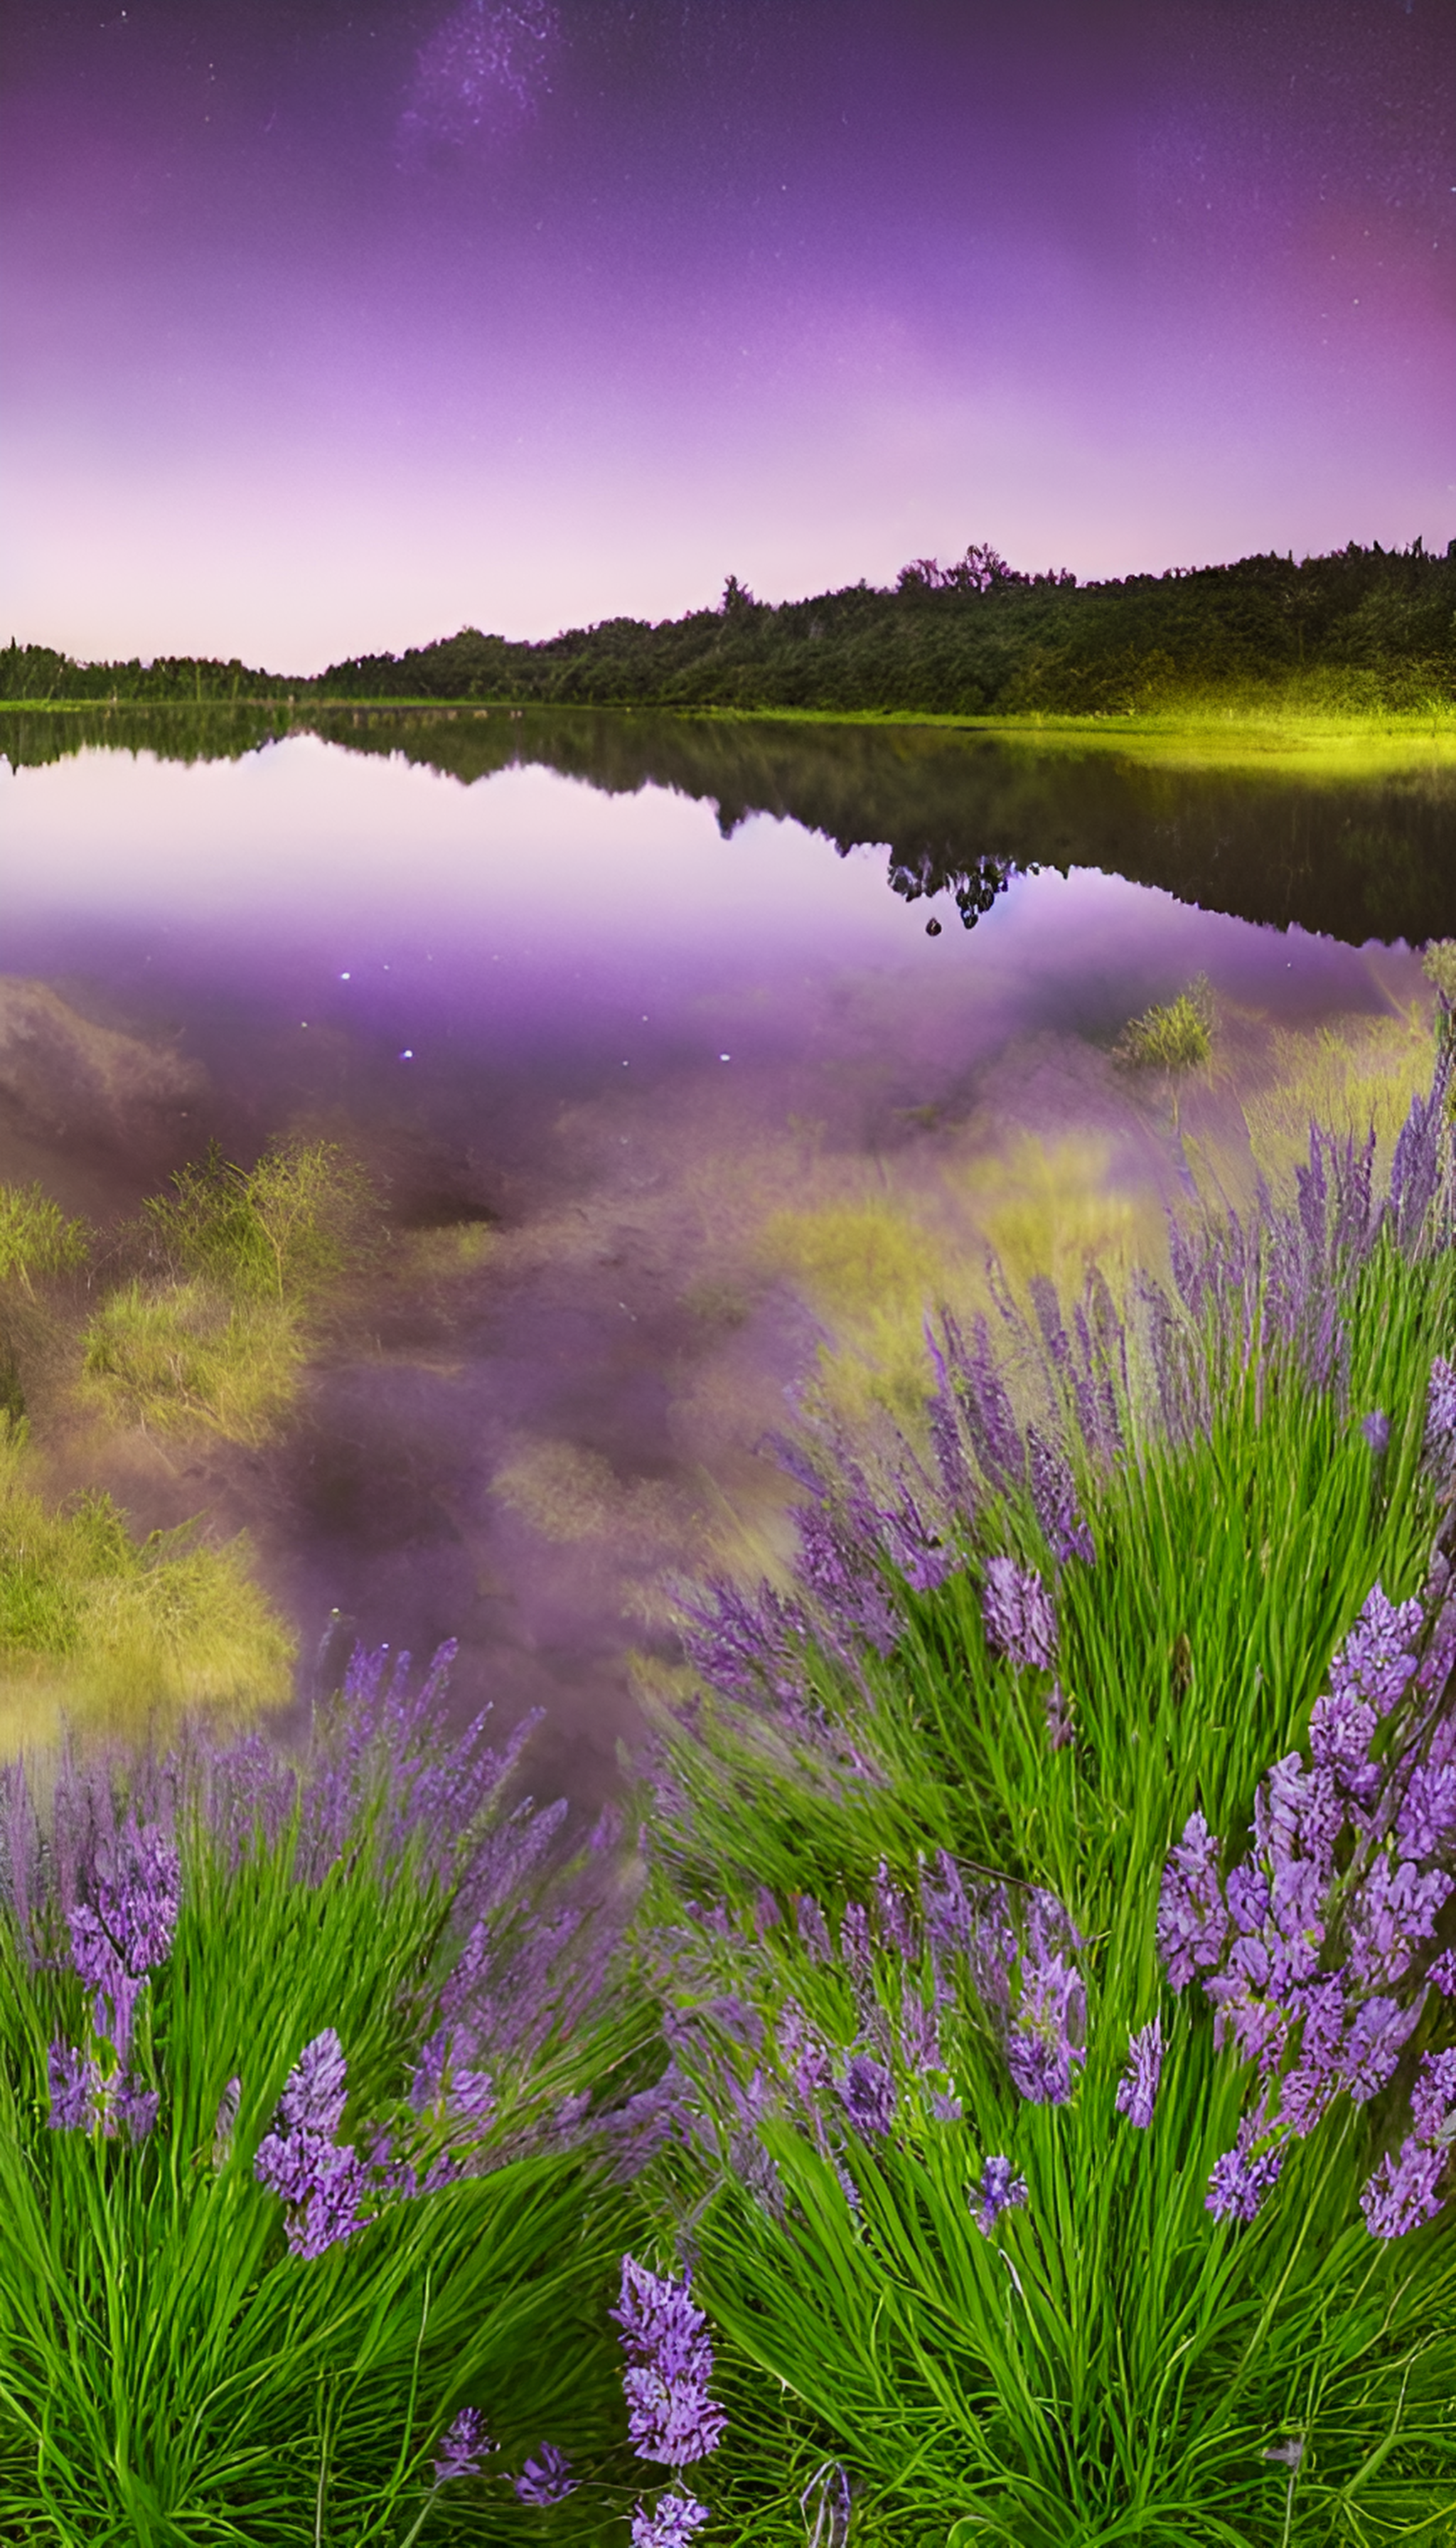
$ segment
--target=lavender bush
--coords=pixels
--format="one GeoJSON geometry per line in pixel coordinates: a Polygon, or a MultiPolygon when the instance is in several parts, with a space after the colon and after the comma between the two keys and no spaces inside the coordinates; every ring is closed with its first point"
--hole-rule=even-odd
{"type": "Polygon", "coordinates": [[[1450,1506],[1456,1476],[1450,1047],[1377,1187],[1372,1150],[1315,1135],[1293,1204],[1171,1237],[1172,1285],[1144,1281],[1120,1308],[1095,1283],[1068,1315],[1047,1288],[969,1336],[936,1325],[926,1451],[875,1457],[819,1439],[791,1455],[808,1503],[797,1580],[754,1600],[726,1587],[692,1604],[685,1627],[699,1690],[661,1730],[652,1902],[682,2115],[654,2164],[664,2216],[692,2246],[696,2288],[720,2332],[732,2416],[716,2483],[744,2537],[787,2542],[816,2467],[845,2471],[850,2537],[1030,2548],[1240,2548],[1446,2538],[1456,2517],[1456,2263],[1448,2233],[1456,2119],[1456,1771],[1450,1506]],[[793,2468],[755,2472],[741,2435],[780,2398],[794,2402],[793,2468]]]}
{"type": "Polygon", "coordinates": [[[164,1759],[61,1766],[44,1793],[12,1768],[0,1798],[0,2529],[19,2539],[391,2543],[410,2534],[522,2537],[548,2508],[566,2536],[595,2535],[599,2501],[583,2530],[567,2460],[594,2476],[625,2460],[605,2303],[642,2138],[630,2102],[641,2033],[608,1966],[617,1918],[604,1867],[545,1870],[559,1816],[504,1801],[518,1746],[493,1754],[479,1722],[457,1741],[438,1732],[444,1657],[417,1687],[404,1658],[360,1657],[297,1762],[250,1740],[228,1750],[195,1740],[164,1759]]]}

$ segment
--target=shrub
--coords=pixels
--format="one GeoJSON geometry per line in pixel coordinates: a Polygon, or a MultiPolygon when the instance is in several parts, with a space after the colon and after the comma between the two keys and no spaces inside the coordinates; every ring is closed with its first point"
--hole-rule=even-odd
{"type": "Polygon", "coordinates": [[[1202,1066],[1211,1058],[1214,1021],[1212,993],[1205,977],[1200,976],[1166,1006],[1154,1006],[1128,1024],[1116,1049],[1120,1058],[1137,1067],[1157,1068],[1172,1073],[1202,1066]]]}

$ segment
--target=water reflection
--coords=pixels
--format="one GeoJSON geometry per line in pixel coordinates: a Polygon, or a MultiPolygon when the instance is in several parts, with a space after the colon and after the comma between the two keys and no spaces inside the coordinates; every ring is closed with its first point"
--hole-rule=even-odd
{"type": "Polygon", "coordinates": [[[909,1403],[925,1294],[974,1302],[986,1245],[1075,1278],[1088,1248],[1115,1263],[1157,1245],[1162,1206],[1182,1193],[1200,1142],[1235,1174],[1253,1120],[1271,1160],[1316,1093],[1344,1102],[1318,1030],[1333,1020],[1360,1051],[1353,1106],[1420,1067],[1419,964],[1392,940],[1442,928],[1437,782],[1394,782],[1361,794],[1037,762],[949,736],[561,716],[413,719],[343,711],[266,747],[262,720],[9,720],[0,1001],[0,1180],[40,1179],[69,1212],[115,1222],[212,1138],[243,1158],[287,1129],[345,1141],[384,1195],[391,1244],[321,1332],[296,1417],[264,1446],[81,1436],[54,1396],[38,1426],[54,1493],[99,1478],[146,1529],[206,1511],[219,1530],[249,1529],[262,1576],[313,1651],[336,1610],[373,1641],[463,1639],[458,1703],[547,1706],[553,1738],[540,1774],[592,1794],[633,1722],[628,1646],[672,1655],[661,1583],[675,1567],[750,1563],[782,1542],[782,1483],[756,1446],[816,1367],[850,1407],[858,1390],[909,1403]],[[1165,1091],[1120,1072],[1110,1048],[1126,1019],[1204,971],[1221,1004],[1218,1067],[1184,1096],[1176,1140],[1165,1091]],[[1382,870],[1392,899],[1364,916],[1379,827],[1405,826],[1382,870]],[[1327,934],[1253,926],[1303,894],[1327,934]],[[43,752],[82,728],[145,751],[43,752]],[[969,937],[956,922],[956,893],[987,900],[969,937]],[[926,937],[927,894],[950,925],[926,937]]]}
{"type": "Polygon", "coordinates": [[[0,715],[0,749],[14,764],[37,764],[96,743],[190,761],[244,756],[281,732],[314,731],[353,754],[402,758],[471,784],[513,767],[539,766],[612,795],[662,787],[711,807],[725,839],[756,813],[793,821],[846,852],[864,846],[886,847],[890,887],[908,901],[944,894],[971,927],[1012,875],[1042,866],[1093,866],[1252,921],[1299,927],[1358,945],[1372,938],[1417,944],[1449,927],[1456,771],[1437,763],[1356,779],[1324,774],[1314,782],[1284,770],[1149,767],[1106,749],[1045,751],[955,729],[863,727],[563,710],[329,708],[271,711],[89,710],[59,716],[0,715]]]}

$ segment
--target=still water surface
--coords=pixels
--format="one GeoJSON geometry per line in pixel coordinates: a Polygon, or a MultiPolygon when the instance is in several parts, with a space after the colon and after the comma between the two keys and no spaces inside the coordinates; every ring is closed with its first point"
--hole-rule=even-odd
{"type": "Polygon", "coordinates": [[[1436,930],[1449,883],[1452,799],[1440,781],[1340,790],[1137,774],[908,738],[763,733],[499,715],[489,727],[354,719],[190,763],[97,744],[43,763],[12,737],[3,783],[0,973],[57,995],[38,1044],[35,1011],[0,1010],[0,1180],[40,1178],[67,1209],[103,1221],[132,1209],[213,1137],[241,1158],[294,1128],[348,1140],[381,1181],[397,1242],[363,1312],[324,1340],[297,1420],[266,1450],[50,1443],[56,1488],[98,1469],[144,1527],[199,1511],[253,1534],[260,1572],[312,1652],[335,1607],[371,1642],[461,1641],[457,1703],[549,1711],[541,1779],[590,1796],[633,1724],[628,1650],[671,1651],[664,1577],[781,1540],[782,1487],[757,1446],[807,1377],[840,1309],[872,1340],[880,1237],[886,1294],[978,1254],[1030,1140],[1109,1196],[1173,1201],[1188,1178],[1163,1098],[1129,1088],[1108,1050],[1126,1020],[1205,973],[1220,1000],[1227,1082],[1266,1073],[1274,1035],[1396,1016],[1423,990],[1413,940],[1436,930]]]}

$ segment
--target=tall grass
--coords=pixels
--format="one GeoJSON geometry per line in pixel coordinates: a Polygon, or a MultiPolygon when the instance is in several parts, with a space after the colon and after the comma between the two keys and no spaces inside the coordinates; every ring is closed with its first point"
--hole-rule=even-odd
{"type": "MultiPolygon", "coordinates": [[[[1454,2040],[1429,1957],[1455,1941],[1447,1839],[1431,1843],[1436,1927],[1399,1969],[1400,2044],[1369,2075],[1348,2069],[1307,2134],[1258,2123],[1257,2077],[1194,1987],[1173,1991],[1158,1948],[1160,1887],[1174,1843],[1197,1808],[1232,1863],[1275,1762],[1294,1774],[1335,1657],[1373,1592],[1425,1596],[1429,1650],[1451,1671],[1439,1535],[1456,1441],[1430,1429],[1432,1364],[1456,1335],[1447,1064],[1412,1113],[1383,1195],[1371,1187],[1369,1153],[1316,1140],[1293,1209],[1173,1244],[1174,1292],[1143,1283],[1130,1326],[1094,1292],[1071,1326],[1045,1286],[1030,1324],[1006,1302],[1011,1351],[1041,1371],[1033,1442],[1017,1422],[986,1334],[941,1337],[931,1469],[876,1472],[836,1443],[792,1453],[807,1490],[798,1587],[752,1604],[725,1588],[688,1625],[700,1685],[662,1731],[653,1903],[668,1938],[658,1962],[690,2123],[660,2174],[664,2221],[693,2245],[701,2294],[733,2346],[740,2410],[719,2496],[745,2541],[803,2537],[798,2491],[842,2466],[865,2540],[1021,2548],[1257,2548],[1449,2538],[1456,2527],[1456,2268],[1446,2217],[1376,2237],[1361,2209],[1385,2151],[1408,2148],[1418,2061],[1454,2040]],[[1209,2210],[1216,2169],[1245,2147],[1278,2178],[1243,2222],[1209,2210]],[[1131,2040],[1155,2023],[1166,2048],[1151,2116],[1126,2112],[1131,2040]]],[[[1347,1820],[1315,1969],[1346,1980],[1340,1887],[1374,1842],[1347,1820]]],[[[1410,1775],[1393,1736],[1365,1777],[1410,1775]]]]}
{"type": "Polygon", "coordinates": [[[53,1199],[46,1196],[38,1183],[26,1188],[0,1185],[0,1283],[15,1279],[28,1296],[32,1293],[32,1277],[69,1270],[85,1262],[90,1237],[83,1221],[67,1219],[53,1199]]]}
{"type": "Polygon", "coordinates": [[[249,1171],[226,1159],[215,1144],[204,1160],[178,1172],[170,1195],[148,1199],[141,1215],[148,1245],[169,1270],[116,1289],[89,1323],[83,1341],[82,1398],[112,1420],[162,1436],[203,1430],[254,1445],[273,1431],[295,1396],[307,1349],[309,1318],[326,1287],[359,1260],[367,1245],[372,1199],[364,1171],[334,1142],[294,1140],[272,1146],[249,1171]]]}
{"type": "Polygon", "coordinates": [[[31,1486],[24,1427],[0,1421],[0,1742],[8,1752],[37,1742],[63,1717],[86,1739],[101,1733],[145,1739],[148,1728],[186,1712],[238,1714],[285,1701],[291,1690],[294,1639],[247,1572],[246,1545],[210,1546],[189,1529],[135,1538],[118,1506],[103,1494],[86,1494],[57,1508],[31,1486]]]}

